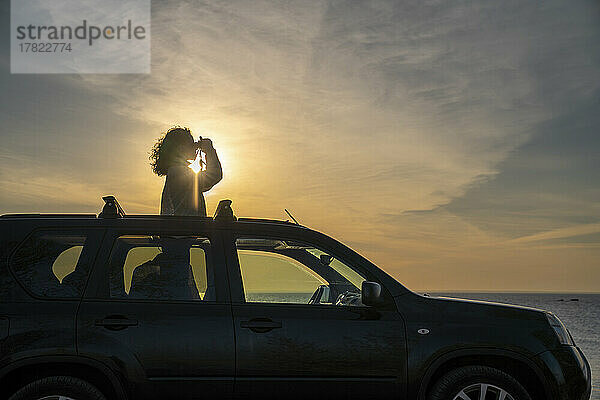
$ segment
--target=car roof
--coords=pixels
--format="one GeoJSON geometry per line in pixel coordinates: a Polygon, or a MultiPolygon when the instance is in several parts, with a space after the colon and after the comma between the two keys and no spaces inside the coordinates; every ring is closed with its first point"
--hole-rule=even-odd
{"type": "Polygon", "coordinates": [[[99,214],[57,213],[31,213],[9,214],[0,215],[0,219],[7,220],[26,220],[31,223],[37,220],[44,221],[53,221],[60,220],[71,223],[76,222],[90,222],[90,220],[108,221],[113,220],[134,220],[155,221],[157,220],[170,221],[176,220],[188,222],[231,222],[236,221],[260,224],[271,224],[301,226],[294,219],[294,222],[273,219],[257,218],[236,218],[231,207],[232,200],[221,200],[217,207],[214,217],[196,216],[176,216],[172,215],[140,214],[127,215],[113,194],[101,197],[105,204],[99,214]]]}
{"type": "MultiPolygon", "coordinates": [[[[231,220],[216,220],[212,217],[190,216],[156,215],[157,214],[128,214],[117,219],[119,220],[154,221],[158,220],[167,221],[185,221],[190,222],[194,221],[220,224],[233,221],[258,224],[273,224],[291,226],[296,226],[304,228],[304,226],[287,220],[242,217],[231,220]]],[[[95,214],[80,214],[66,213],[62,214],[54,213],[16,213],[14,214],[6,214],[0,215],[0,219],[5,220],[24,220],[34,222],[37,220],[44,221],[57,221],[89,223],[90,220],[107,221],[113,220],[110,218],[102,218],[95,214]]]]}

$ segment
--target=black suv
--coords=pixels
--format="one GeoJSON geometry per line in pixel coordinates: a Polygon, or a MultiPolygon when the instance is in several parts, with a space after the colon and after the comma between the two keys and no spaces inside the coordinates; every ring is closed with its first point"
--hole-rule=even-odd
{"type": "Polygon", "coordinates": [[[0,386],[2,399],[110,399],[323,398],[465,400],[589,399],[590,393],[590,366],[563,324],[551,313],[523,307],[431,297],[413,293],[367,260],[330,237],[294,223],[234,217],[229,201],[221,201],[214,218],[143,215],[125,215],[114,198],[108,196],[101,215],[3,215],[0,219],[0,386]]]}

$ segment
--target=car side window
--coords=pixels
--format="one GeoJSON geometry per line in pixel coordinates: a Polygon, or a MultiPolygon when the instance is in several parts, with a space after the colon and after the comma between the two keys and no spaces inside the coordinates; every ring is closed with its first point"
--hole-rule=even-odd
{"type": "Polygon", "coordinates": [[[19,247],[11,259],[10,265],[15,275],[24,287],[37,296],[48,298],[81,298],[89,272],[89,264],[80,262],[82,252],[88,241],[88,234],[80,232],[70,231],[45,230],[35,232],[23,243],[19,247]]]}
{"type": "Polygon", "coordinates": [[[361,306],[361,287],[366,278],[360,271],[328,253],[311,245],[289,240],[278,240],[263,238],[237,238],[236,246],[244,293],[246,302],[312,304],[361,306]]]}
{"type": "Polygon", "coordinates": [[[214,301],[215,296],[214,278],[210,240],[206,237],[194,236],[163,236],[141,235],[122,235],[116,239],[110,258],[110,297],[115,299],[156,300],[181,300],[214,301]]]}

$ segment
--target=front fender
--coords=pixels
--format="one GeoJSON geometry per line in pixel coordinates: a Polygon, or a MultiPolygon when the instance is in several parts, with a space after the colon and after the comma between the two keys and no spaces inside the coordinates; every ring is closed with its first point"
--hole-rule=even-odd
{"type": "Polygon", "coordinates": [[[425,363],[421,377],[413,388],[416,393],[419,400],[425,400],[426,393],[431,384],[433,384],[432,379],[436,373],[443,365],[462,358],[471,357],[485,358],[486,357],[503,358],[521,362],[529,367],[543,384],[543,388],[547,399],[552,398],[552,391],[545,378],[541,368],[531,359],[519,353],[507,350],[495,348],[462,348],[464,349],[449,351],[429,360],[425,363]]]}

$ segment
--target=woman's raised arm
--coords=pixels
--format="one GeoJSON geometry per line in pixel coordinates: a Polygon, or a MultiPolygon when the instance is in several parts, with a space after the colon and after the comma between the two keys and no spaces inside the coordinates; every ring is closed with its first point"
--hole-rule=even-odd
{"type": "Polygon", "coordinates": [[[199,185],[199,189],[204,192],[209,190],[222,179],[222,167],[215,149],[209,139],[203,139],[202,152],[203,150],[206,156],[206,170],[199,173],[198,175],[199,185]],[[207,145],[203,144],[208,141],[207,145]]]}

